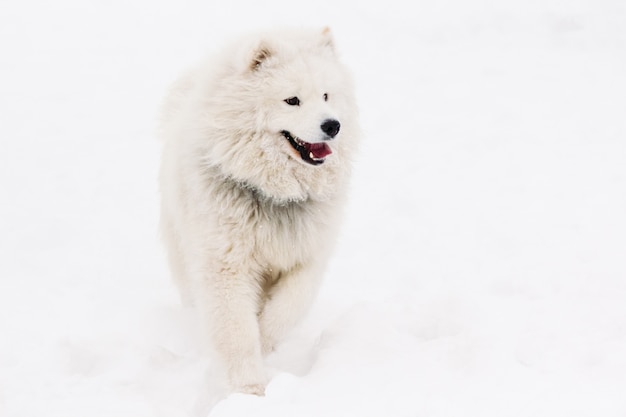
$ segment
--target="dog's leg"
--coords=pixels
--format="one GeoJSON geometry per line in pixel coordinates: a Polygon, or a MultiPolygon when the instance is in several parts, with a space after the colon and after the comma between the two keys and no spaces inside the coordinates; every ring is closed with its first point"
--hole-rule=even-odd
{"type": "Polygon", "coordinates": [[[171,275],[178,288],[183,306],[193,306],[194,302],[192,284],[189,278],[188,273],[185,267],[184,253],[181,249],[178,234],[177,234],[165,209],[162,209],[161,220],[161,233],[166,247],[171,275]]]}
{"type": "Polygon", "coordinates": [[[258,314],[260,291],[254,279],[243,273],[222,268],[219,275],[214,279],[210,288],[209,302],[204,306],[205,319],[211,324],[211,333],[213,344],[226,365],[229,381],[232,389],[237,392],[259,395],[263,395],[267,383],[262,355],[258,322],[258,314]]]}
{"type": "Polygon", "coordinates": [[[286,334],[302,317],[310,307],[317,293],[322,276],[322,268],[315,268],[311,266],[299,266],[294,269],[282,275],[269,291],[266,303],[260,315],[259,321],[263,354],[268,354],[273,350],[277,342],[281,340],[286,334]]]}

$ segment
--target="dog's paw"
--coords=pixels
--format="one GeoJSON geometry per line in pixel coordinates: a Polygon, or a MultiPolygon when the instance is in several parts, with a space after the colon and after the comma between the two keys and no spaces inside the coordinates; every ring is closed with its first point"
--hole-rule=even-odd
{"type": "Polygon", "coordinates": [[[265,394],[265,386],[261,384],[249,384],[251,385],[246,385],[239,387],[239,388],[235,390],[240,393],[258,396],[264,396],[265,394]]]}
{"type": "Polygon", "coordinates": [[[250,369],[246,370],[248,371],[230,375],[230,382],[231,392],[259,396],[265,396],[265,388],[268,381],[263,372],[254,372],[250,369]]]}

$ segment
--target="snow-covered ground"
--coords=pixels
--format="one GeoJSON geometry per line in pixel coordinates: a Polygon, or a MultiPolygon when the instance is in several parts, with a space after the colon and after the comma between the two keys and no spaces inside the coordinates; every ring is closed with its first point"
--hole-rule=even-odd
{"type": "Polygon", "coordinates": [[[314,0],[307,4],[284,0],[175,1],[4,1],[0,5],[0,415],[9,417],[190,416],[455,416],[592,416],[626,416],[626,4],[622,1],[436,1],[427,2],[314,0]],[[159,145],[153,136],[158,103],[177,74],[231,34],[278,25],[327,25],[332,27],[340,50],[356,77],[365,135],[356,166],[351,203],[338,249],[315,308],[267,362],[273,376],[264,398],[235,395],[224,398],[212,364],[202,357],[189,314],[181,308],[168,275],[157,233],[157,173],[159,145]]]}

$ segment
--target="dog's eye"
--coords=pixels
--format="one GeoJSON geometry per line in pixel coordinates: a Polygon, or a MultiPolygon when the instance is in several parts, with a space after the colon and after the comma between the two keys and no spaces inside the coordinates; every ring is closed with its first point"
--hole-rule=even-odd
{"type": "Polygon", "coordinates": [[[328,94],[326,93],[324,93],[323,97],[324,101],[328,101],[328,94]]]}
{"type": "Polygon", "coordinates": [[[289,98],[284,100],[286,103],[292,106],[298,106],[300,105],[300,101],[299,98],[294,96],[294,97],[289,98]]]}

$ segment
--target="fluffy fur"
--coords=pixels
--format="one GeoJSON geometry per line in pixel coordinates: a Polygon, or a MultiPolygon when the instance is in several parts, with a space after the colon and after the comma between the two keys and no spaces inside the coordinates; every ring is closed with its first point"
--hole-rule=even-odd
{"type": "Polygon", "coordinates": [[[202,318],[207,335],[226,366],[229,382],[234,391],[262,395],[267,382],[263,358],[301,317],[312,303],[334,242],[358,133],[356,109],[350,77],[338,59],[330,32],[326,29],[313,31],[284,31],[265,33],[240,39],[180,79],[173,87],[165,103],[161,131],[164,142],[160,179],[161,191],[161,224],[172,274],[179,287],[183,301],[196,307],[202,318]]]}

